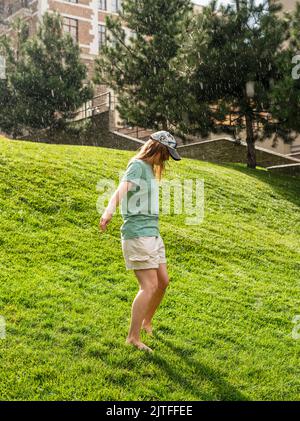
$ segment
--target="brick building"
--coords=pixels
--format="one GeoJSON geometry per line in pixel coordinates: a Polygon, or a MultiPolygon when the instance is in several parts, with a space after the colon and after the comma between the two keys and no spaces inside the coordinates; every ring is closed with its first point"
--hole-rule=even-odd
{"type": "Polygon", "coordinates": [[[282,3],[283,7],[283,11],[290,11],[294,9],[296,4],[297,0],[281,0],[280,2],[282,3]]]}
{"type": "MultiPolygon", "coordinates": [[[[79,45],[81,50],[81,57],[88,67],[90,77],[92,74],[93,62],[106,38],[105,16],[108,14],[113,15],[117,13],[121,6],[121,0],[13,0],[0,0],[0,30],[0,34],[4,32],[10,32],[9,23],[14,19],[19,16],[29,23],[30,27],[30,35],[35,32],[43,14],[48,11],[57,11],[63,16],[64,26],[64,30],[70,34],[79,45]]],[[[132,32],[125,28],[126,35],[130,36],[132,32]]]]}

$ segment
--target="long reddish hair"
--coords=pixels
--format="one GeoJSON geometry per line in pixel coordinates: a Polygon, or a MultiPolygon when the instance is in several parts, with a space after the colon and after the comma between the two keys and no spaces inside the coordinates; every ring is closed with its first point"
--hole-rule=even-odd
{"type": "Polygon", "coordinates": [[[129,162],[136,158],[144,160],[146,159],[152,166],[155,176],[160,182],[162,175],[166,169],[166,162],[170,156],[168,148],[164,145],[159,142],[149,138],[149,140],[147,141],[138,149],[139,151],[129,162]],[[158,164],[153,163],[154,158],[158,153],[159,159],[158,164]]]}

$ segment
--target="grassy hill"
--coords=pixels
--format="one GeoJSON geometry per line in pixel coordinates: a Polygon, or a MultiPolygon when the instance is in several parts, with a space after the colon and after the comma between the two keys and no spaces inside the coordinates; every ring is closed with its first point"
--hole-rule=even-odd
{"type": "Polygon", "coordinates": [[[126,345],[125,340],[129,324],[131,304],[138,287],[133,272],[125,270],[120,241],[121,215],[117,213],[105,233],[99,234],[96,184],[102,178],[112,178],[117,182],[129,159],[135,153],[104,148],[42,144],[8,140],[0,138],[0,314],[6,319],[6,339],[0,339],[0,400],[299,400],[300,375],[299,370],[300,340],[293,339],[294,317],[300,314],[299,297],[299,219],[300,189],[299,180],[286,176],[271,175],[264,169],[250,170],[239,164],[220,165],[187,159],[177,162],[170,160],[167,178],[203,178],[205,183],[205,217],[201,225],[189,226],[184,223],[185,215],[160,215],[160,230],[166,246],[170,284],[164,300],[156,315],[154,337],[144,339],[154,350],[154,354],[147,354],[126,345]]]}

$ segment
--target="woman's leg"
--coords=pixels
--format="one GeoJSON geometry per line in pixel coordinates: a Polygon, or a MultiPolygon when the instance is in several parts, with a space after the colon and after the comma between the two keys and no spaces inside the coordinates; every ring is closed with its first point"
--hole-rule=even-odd
{"type": "Polygon", "coordinates": [[[162,300],[169,283],[169,279],[167,271],[167,264],[162,262],[157,270],[157,275],[158,279],[157,288],[150,302],[148,309],[144,318],[142,326],[146,331],[147,333],[152,334],[152,327],[151,322],[155,312],[160,304],[162,300]]]}
{"type": "Polygon", "coordinates": [[[127,339],[127,343],[131,343],[136,346],[140,349],[144,349],[150,351],[152,350],[140,341],[140,333],[142,322],[145,317],[147,311],[151,300],[154,294],[157,289],[158,284],[157,269],[141,269],[139,270],[134,270],[136,276],[138,280],[140,285],[140,289],[133,302],[132,307],[131,322],[129,331],[127,339]]]}

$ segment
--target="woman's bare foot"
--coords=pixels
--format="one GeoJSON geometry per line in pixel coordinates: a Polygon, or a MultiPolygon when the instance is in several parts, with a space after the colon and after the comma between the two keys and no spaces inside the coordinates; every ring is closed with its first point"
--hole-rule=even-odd
{"type": "Polygon", "coordinates": [[[138,349],[150,352],[153,352],[153,350],[149,347],[140,341],[139,341],[135,339],[131,339],[127,338],[126,341],[127,344],[131,344],[138,348],[138,349]]]}
{"type": "Polygon", "coordinates": [[[144,323],[144,320],[142,324],[142,329],[144,329],[145,330],[147,334],[152,335],[153,333],[153,329],[151,323],[144,323]]]}

